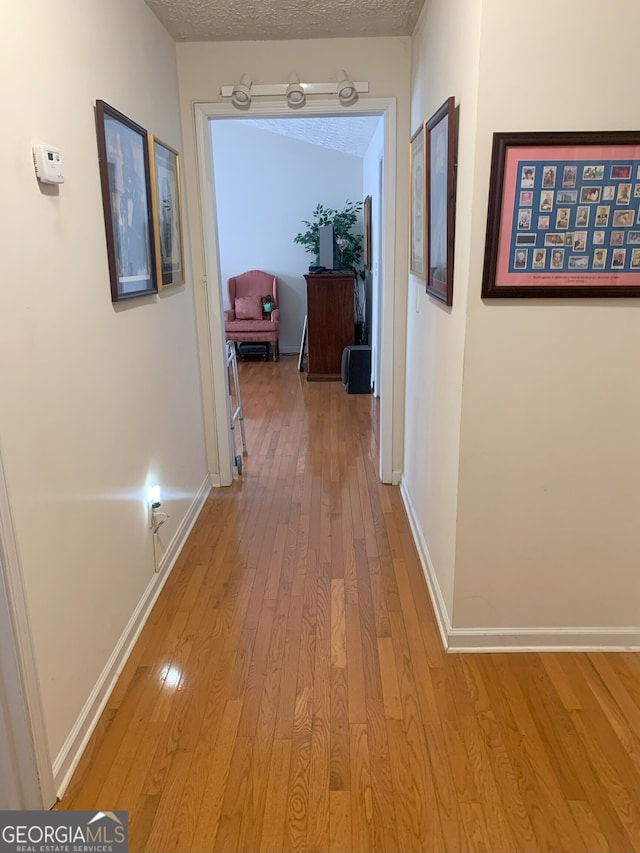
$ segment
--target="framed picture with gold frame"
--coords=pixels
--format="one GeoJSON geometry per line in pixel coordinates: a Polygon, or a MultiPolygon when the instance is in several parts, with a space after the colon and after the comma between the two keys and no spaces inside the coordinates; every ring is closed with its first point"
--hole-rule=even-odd
{"type": "Polygon", "coordinates": [[[149,134],[149,156],[151,167],[151,191],[155,238],[155,254],[159,290],[184,283],[185,276],[179,155],[174,149],[149,134]]]}
{"type": "Polygon", "coordinates": [[[425,212],[426,202],[425,179],[425,123],[423,122],[420,127],[412,136],[410,142],[410,272],[424,279],[426,275],[425,234],[425,212]]]}

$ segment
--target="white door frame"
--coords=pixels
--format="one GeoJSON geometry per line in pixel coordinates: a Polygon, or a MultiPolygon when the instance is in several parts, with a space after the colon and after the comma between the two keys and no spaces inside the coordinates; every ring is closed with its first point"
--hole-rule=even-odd
{"type": "MultiPolygon", "coordinates": [[[[382,232],[384,222],[383,209],[385,193],[384,178],[384,159],[380,158],[378,162],[378,179],[379,197],[382,202],[378,205],[377,216],[377,225],[378,233],[382,232]]],[[[379,382],[378,378],[381,373],[380,352],[379,339],[375,354],[375,396],[380,397],[380,392],[378,386],[379,382]]],[[[380,271],[382,268],[382,247],[378,240],[378,246],[374,247],[376,271],[379,286],[380,271]]],[[[376,321],[377,328],[380,329],[382,322],[381,300],[378,299],[376,305],[377,316],[376,321]]]]}
{"type": "Polygon", "coordinates": [[[8,787],[3,793],[21,804],[4,807],[26,809],[48,809],[56,802],[52,769],[46,733],[24,587],[22,569],[16,542],[9,498],[0,453],[0,706],[0,725],[4,725],[0,735],[11,748],[8,787]]]}
{"type": "MultiPolygon", "coordinates": [[[[222,405],[214,403],[218,443],[217,469],[220,473],[220,485],[230,485],[233,477],[233,461],[229,439],[230,410],[227,385],[224,328],[214,181],[212,164],[213,160],[209,123],[212,119],[248,117],[246,113],[240,113],[229,103],[195,103],[194,108],[203,239],[209,338],[200,349],[211,353],[211,363],[203,365],[206,381],[213,385],[215,401],[225,401],[222,405]]],[[[381,254],[383,266],[381,304],[381,369],[379,378],[380,396],[380,445],[379,474],[382,482],[392,483],[393,413],[394,402],[393,385],[395,247],[396,190],[396,98],[360,99],[351,107],[343,108],[335,100],[320,100],[309,103],[294,116],[332,117],[353,114],[382,116],[384,121],[384,203],[381,254]]],[[[290,110],[279,101],[251,104],[250,117],[267,117],[292,118],[290,110]]],[[[216,460],[209,460],[209,470],[214,470],[216,460]]]]}

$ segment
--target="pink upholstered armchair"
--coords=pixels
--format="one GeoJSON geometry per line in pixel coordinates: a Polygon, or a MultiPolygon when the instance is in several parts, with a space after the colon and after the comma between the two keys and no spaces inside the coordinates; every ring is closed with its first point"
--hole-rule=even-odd
{"type": "Polygon", "coordinates": [[[226,341],[270,342],[275,362],[279,360],[279,347],[278,342],[280,313],[277,300],[277,277],[259,270],[253,270],[229,278],[227,283],[230,309],[224,311],[226,341]],[[273,309],[269,311],[263,311],[263,297],[271,297],[273,309]]]}

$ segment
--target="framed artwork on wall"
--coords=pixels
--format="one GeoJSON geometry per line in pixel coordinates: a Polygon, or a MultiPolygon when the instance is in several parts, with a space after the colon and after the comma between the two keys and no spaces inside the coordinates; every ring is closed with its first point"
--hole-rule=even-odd
{"type": "Polygon", "coordinates": [[[572,132],[494,133],[482,291],[484,298],[503,298],[640,296],[640,131],[600,131],[596,132],[572,132]]]}
{"type": "Polygon", "coordinates": [[[155,238],[154,245],[159,289],[182,284],[185,280],[181,198],[179,153],[149,133],[149,150],[151,177],[151,191],[155,238]]]}
{"type": "Polygon", "coordinates": [[[426,291],[451,307],[453,298],[453,282],[456,176],[456,118],[455,99],[451,96],[426,123],[426,171],[427,199],[426,204],[427,240],[426,291]]]}
{"type": "Polygon", "coordinates": [[[150,170],[147,131],[102,100],[97,100],[96,105],[97,132],[100,172],[112,301],[116,302],[157,292],[153,228],[151,212],[150,170]]]}
{"type": "Polygon", "coordinates": [[[410,145],[410,273],[425,279],[426,262],[425,253],[425,133],[424,122],[411,138],[410,145]]]}
{"type": "Polygon", "coordinates": [[[369,194],[364,201],[363,213],[364,223],[364,264],[366,269],[371,270],[372,268],[372,228],[371,224],[372,202],[372,198],[369,194]]]}

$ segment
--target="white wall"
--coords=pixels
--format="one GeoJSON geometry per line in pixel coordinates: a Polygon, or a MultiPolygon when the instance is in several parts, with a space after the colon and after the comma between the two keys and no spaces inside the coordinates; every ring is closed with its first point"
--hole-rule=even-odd
{"type": "MultiPolygon", "coordinates": [[[[289,71],[295,69],[304,80],[323,81],[335,79],[338,69],[345,68],[354,80],[369,80],[369,98],[395,97],[397,101],[398,158],[397,162],[396,201],[398,216],[395,229],[396,266],[394,287],[393,420],[393,469],[400,472],[402,461],[404,383],[404,358],[407,276],[407,179],[408,170],[407,147],[402,141],[409,139],[409,79],[410,37],[397,38],[312,40],[268,42],[198,43],[179,43],[176,47],[177,53],[185,155],[184,161],[191,228],[191,242],[199,322],[203,331],[207,314],[205,289],[199,285],[204,276],[204,248],[198,197],[197,161],[194,128],[193,102],[220,102],[220,86],[236,82],[245,71],[257,82],[270,83],[287,80],[289,71]]],[[[208,354],[202,350],[203,363],[208,354]]],[[[339,107],[340,115],[347,111],[339,107]]]]}
{"type": "Polygon", "coordinates": [[[280,349],[284,352],[298,352],[306,308],[306,283],[303,276],[316,258],[293,241],[297,233],[307,230],[301,220],[312,220],[312,212],[317,204],[341,210],[347,200],[358,201],[362,199],[362,159],[257,128],[244,125],[235,119],[210,121],[212,143],[221,279],[224,305],[228,308],[227,281],[229,277],[251,269],[261,269],[278,276],[278,298],[280,310],[280,349]]]}
{"type": "Polygon", "coordinates": [[[639,355],[637,304],[632,300],[511,300],[482,302],[480,297],[492,139],[493,131],[620,129],[635,126],[629,106],[635,103],[632,36],[640,22],[640,8],[630,0],[616,0],[604,18],[592,4],[543,2],[533,17],[525,6],[504,0],[466,4],[463,16],[446,0],[434,0],[425,7],[413,40],[412,85],[412,130],[452,93],[460,105],[460,123],[454,300],[451,312],[426,297],[422,280],[410,280],[407,332],[407,378],[405,492],[424,554],[429,558],[446,613],[456,631],[484,629],[516,637],[518,629],[561,629],[600,628],[606,644],[608,632],[638,626],[637,514],[640,503],[640,452],[635,425],[640,414],[640,384],[635,367],[639,355]],[[571,88],[571,98],[548,96],[580,68],[580,84],[571,88]],[[592,43],[596,32],[598,48],[597,61],[585,61],[583,45],[592,43]]]}
{"type": "Polygon", "coordinates": [[[3,284],[0,288],[0,436],[25,578],[51,754],[57,758],[91,691],[154,573],[151,536],[146,521],[146,484],[153,476],[163,485],[165,510],[171,515],[161,537],[166,544],[178,528],[206,476],[190,264],[186,286],[115,307],[111,304],[93,106],[101,97],[178,149],[182,149],[174,43],[142,0],[60,0],[55,11],[60,23],[53,36],[40,0],[25,0],[6,9],[0,56],[0,79],[11,83],[3,87],[2,183],[5,202],[0,210],[0,230],[3,236],[3,284]],[[66,181],[58,190],[41,190],[33,172],[31,145],[43,141],[62,148],[66,181]]]}
{"type": "Polygon", "coordinates": [[[451,309],[426,294],[424,280],[410,275],[407,314],[405,448],[403,471],[403,491],[413,517],[424,555],[436,577],[450,620],[453,612],[453,600],[460,431],[467,297],[471,278],[475,283],[476,271],[471,268],[470,245],[472,230],[471,206],[476,137],[477,75],[480,44],[480,0],[471,0],[463,4],[432,0],[425,6],[413,37],[411,129],[412,133],[453,94],[459,107],[459,129],[453,305],[451,309]]]}
{"type": "Polygon", "coordinates": [[[640,508],[640,371],[640,302],[631,299],[515,300],[481,302],[480,295],[492,133],[496,131],[607,130],[638,128],[636,35],[640,27],[640,5],[634,0],[611,0],[604,15],[596,3],[542,1],[533,8],[508,0],[483,4],[477,146],[474,163],[477,175],[472,201],[473,225],[461,445],[458,545],[456,566],[454,620],[455,626],[639,626],[638,519],[640,508]]]}

